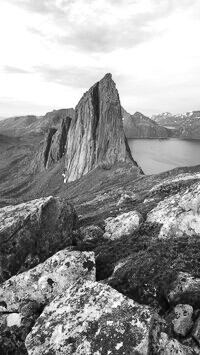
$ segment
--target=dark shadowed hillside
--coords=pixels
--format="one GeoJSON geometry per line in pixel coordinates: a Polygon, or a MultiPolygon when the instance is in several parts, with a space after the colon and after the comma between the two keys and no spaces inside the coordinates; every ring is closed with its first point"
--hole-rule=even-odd
{"type": "Polygon", "coordinates": [[[141,112],[136,112],[132,115],[128,114],[122,107],[122,113],[124,118],[123,121],[124,131],[127,138],[167,138],[169,135],[169,131],[164,127],[162,127],[154,121],[140,113],[141,112]]]}

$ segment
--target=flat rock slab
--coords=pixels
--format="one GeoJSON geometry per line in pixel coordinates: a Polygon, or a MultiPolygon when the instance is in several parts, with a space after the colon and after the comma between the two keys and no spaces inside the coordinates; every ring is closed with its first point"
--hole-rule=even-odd
{"type": "Polygon", "coordinates": [[[103,236],[104,238],[112,240],[118,239],[122,237],[123,236],[128,235],[132,232],[138,228],[142,220],[142,217],[140,213],[136,211],[132,211],[125,213],[121,214],[116,217],[110,217],[105,220],[105,232],[103,236]]]}
{"type": "Polygon", "coordinates": [[[35,301],[41,304],[45,304],[47,303],[56,296],[71,286],[80,279],[95,281],[96,273],[94,254],[93,252],[88,252],[72,251],[65,249],[59,252],[58,252],[44,262],[32,269],[18,275],[12,277],[0,285],[0,304],[4,304],[6,306],[6,310],[10,312],[18,311],[21,304],[24,300],[35,301]]]}
{"type": "Polygon", "coordinates": [[[158,204],[155,208],[148,213],[146,222],[153,222],[160,223],[161,227],[158,237],[161,238],[179,237],[186,236],[195,236],[200,234],[200,183],[195,184],[186,191],[178,193],[168,198],[166,198],[158,204]]]}
{"type": "Polygon", "coordinates": [[[54,253],[72,244],[72,231],[76,225],[77,217],[75,211],[71,205],[65,202],[60,199],[51,196],[39,199],[13,206],[6,206],[0,210],[0,281],[1,283],[15,274],[38,264],[54,253]]]}
{"type": "Polygon", "coordinates": [[[63,294],[56,297],[40,316],[32,330],[28,335],[25,342],[29,355],[58,354],[103,355],[149,354],[149,337],[153,320],[153,313],[149,307],[140,305],[124,296],[109,286],[101,283],[92,282],[88,281],[81,286],[78,283],[63,294]]]}

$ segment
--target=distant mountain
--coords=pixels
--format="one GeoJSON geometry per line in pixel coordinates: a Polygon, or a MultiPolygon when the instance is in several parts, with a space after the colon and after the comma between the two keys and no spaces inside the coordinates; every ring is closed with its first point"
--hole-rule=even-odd
{"type": "Polygon", "coordinates": [[[21,116],[11,117],[0,121],[0,132],[4,134],[15,136],[23,136],[27,134],[42,134],[47,132],[50,127],[58,128],[60,126],[61,122],[64,118],[68,116],[72,118],[74,117],[74,108],[64,109],[54,110],[45,114],[44,116],[37,116],[33,115],[21,116]]]}
{"type": "Polygon", "coordinates": [[[178,114],[172,114],[168,112],[162,113],[163,114],[153,115],[151,118],[157,123],[167,128],[171,128],[172,136],[177,137],[188,139],[200,139],[200,111],[191,111],[186,113],[178,114]]]}
{"type": "Polygon", "coordinates": [[[124,129],[125,134],[127,138],[167,138],[169,135],[168,129],[164,127],[162,127],[153,120],[152,120],[141,113],[140,112],[136,112],[132,115],[130,114],[122,108],[123,123],[124,129]]]}

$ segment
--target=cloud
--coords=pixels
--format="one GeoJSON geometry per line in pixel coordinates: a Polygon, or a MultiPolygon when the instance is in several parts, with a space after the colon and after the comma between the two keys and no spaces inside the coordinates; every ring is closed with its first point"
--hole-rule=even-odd
{"type": "MultiPolygon", "coordinates": [[[[39,65],[34,68],[35,73],[40,74],[45,81],[57,83],[63,85],[74,88],[81,88],[88,89],[92,85],[99,80],[106,74],[105,69],[99,68],[93,68],[71,67],[73,66],[67,67],[63,67],[59,68],[43,65],[39,65]]],[[[107,72],[110,70],[107,68],[107,72]]]]}
{"type": "Polygon", "coordinates": [[[30,72],[26,70],[19,68],[14,67],[6,65],[6,66],[3,67],[2,70],[5,74],[30,74],[30,72]]]}
{"type": "MultiPolygon", "coordinates": [[[[47,40],[76,49],[76,50],[87,53],[99,53],[110,52],[120,48],[132,48],[142,43],[149,41],[153,38],[162,35],[163,31],[160,26],[156,26],[157,22],[176,12],[190,7],[195,11],[196,5],[198,5],[198,0],[181,0],[181,1],[167,0],[93,0],[7,0],[20,7],[21,6],[32,13],[38,13],[43,16],[50,16],[58,30],[51,34],[47,40]]],[[[43,37],[45,32],[42,30],[32,26],[28,30],[43,37]]]]}

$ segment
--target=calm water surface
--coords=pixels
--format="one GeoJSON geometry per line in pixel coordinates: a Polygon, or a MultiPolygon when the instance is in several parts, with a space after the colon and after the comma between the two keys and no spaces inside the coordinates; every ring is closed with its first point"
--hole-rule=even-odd
{"type": "Polygon", "coordinates": [[[130,139],[128,140],[131,151],[134,158],[141,167],[146,174],[153,174],[158,173],[172,169],[178,167],[191,166],[200,164],[200,140],[182,140],[173,138],[171,139],[130,139]]]}

